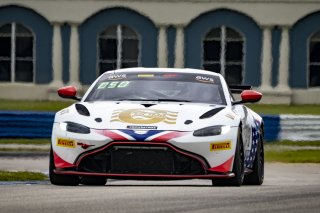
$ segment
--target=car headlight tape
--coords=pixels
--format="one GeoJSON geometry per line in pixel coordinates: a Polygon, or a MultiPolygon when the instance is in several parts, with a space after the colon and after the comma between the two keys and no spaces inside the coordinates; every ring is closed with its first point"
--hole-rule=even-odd
{"type": "Polygon", "coordinates": [[[216,126],[213,126],[207,127],[194,131],[193,135],[198,137],[213,136],[218,135],[225,134],[230,131],[230,126],[225,126],[220,125],[216,126]]]}

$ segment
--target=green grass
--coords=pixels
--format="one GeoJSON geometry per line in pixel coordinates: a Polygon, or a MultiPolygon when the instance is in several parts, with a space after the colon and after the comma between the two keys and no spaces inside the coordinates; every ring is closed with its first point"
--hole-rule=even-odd
{"type": "Polygon", "coordinates": [[[0,110],[6,110],[25,111],[51,111],[55,112],[60,110],[66,107],[71,105],[75,101],[35,101],[15,100],[0,100],[0,110]]]}
{"type": "Polygon", "coordinates": [[[51,148],[46,149],[30,148],[0,148],[0,152],[9,152],[7,153],[14,152],[23,152],[21,153],[28,152],[28,153],[33,152],[40,153],[40,152],[44,153],[48,153],[50,149],[51,148]]]}
{"type": "Polygon", "coordinates": [[[0,171],[0,181],[38,181],[47,180],[48,178],[47,176],[41,173],[33,172],[14,172],[4,171],[0,171]]]}
{"type": "MultiPolygon", "coordinates": [[[[60,110],[66,107],[71,105],[75,101],[35,101],[13,100],[0,100],[0,110],[36,111],[51,111],[55,112],[60,110]]],[[[248,108],[249,107],[258,113],[263,114],[307,114],[320,115],[320,105],[276,105],[278,104],[273,105],[261,104],[247,104],[248,108]]]]}
{"type": "Polygon", "coordinates": [[[258,104],[248,104],[246,105],[254,111],[260,114],[303,114],[320,115],[320,105],[280,105],[274,104],[276,105],[258,104]]]}
{"type": "Polygon", "coordinates": [[[320,141],[293,141],[283,140],[285,141],[271,142],[267,142],[266,145],[269,146],[277,146],[281,145],[290,146],[320,146],[320,141]]]}
{"type": "Polygon", "coordinates": [[[275,162],[294,163],[320,163],[320,150],[285,150],[277,151],[271,150],[273,151],[265,151],[265,158],[266,162],[275,162]]]}
{"type": "Polygon", "coordinates": [[[51,139],[11,139],[1,138],[0,141],[0,145],[3,144],[15,144],[32,145],[46,145],[51,143],[51,139]]]}
{"type": "Polygon", "coordinates": [[[265,143],[265,156],[266,162],[274,162],[295,163],[320,163],[320,141],[297,141],[299,142],[291,141],[283,141],[279,142],[271,142],[265,143]],[[316,149],[310,149],[309,147],[318,148],[316,149]]]}

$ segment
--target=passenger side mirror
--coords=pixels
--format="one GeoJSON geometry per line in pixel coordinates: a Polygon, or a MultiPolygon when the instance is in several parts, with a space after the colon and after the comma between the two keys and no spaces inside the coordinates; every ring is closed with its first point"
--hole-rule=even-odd
{"type": "Polygon", "coordinates": [[[256,91],[252,90],[244,90],[240,95],[243,103],[254,103],[260,101],[262,97],[262,94],[256,91]]]}
{"type": "Polygon", "coordinates": [[[262,97],[262,94],[259,92],[252,90],[243,90],[240,95],[241,97],[241,101],[236,101],[231,104],[233,105],[245,103],[254,103],[260,101],[262,97]]]}
{"type": "Polygon", "coordinates": [[[81,100],[81,98],[76,96],[77,92],[77,88],[73,86],[68,86],[60,88],[59,87],[58,92],[57,90],[59,96],[63,98],[76,100],[79,101],[81,100]]]}

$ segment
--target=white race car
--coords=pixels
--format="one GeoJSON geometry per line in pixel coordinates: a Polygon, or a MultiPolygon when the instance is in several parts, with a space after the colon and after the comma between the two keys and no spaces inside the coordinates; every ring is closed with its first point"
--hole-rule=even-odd
{"type": "Polygon", "coordinates": [[[105,72],[91,86],[81,99],[76,96],[76,88],[71,86],[61,88],[57,91],[60,97],[78,100],[78,102],[56,113],[53,126],[49,173],[51,183],[58,185],[105,185],[108,178],[117,179],[141,179],[145,180],[156,179],[211,179],[213,185],[232,186],[239,186],[243,184],[261,185],[264,177],[263,124],[263,118],[242,104],[261,100],[262,94],[252,90],[250,86],[237,86],[227,85],[225,79],[219,74],[203,70],[189,69],[155,68],[131,68],[105,72]],[[239,100],[235,100],[231,93],[241,93],[239,100]]]}

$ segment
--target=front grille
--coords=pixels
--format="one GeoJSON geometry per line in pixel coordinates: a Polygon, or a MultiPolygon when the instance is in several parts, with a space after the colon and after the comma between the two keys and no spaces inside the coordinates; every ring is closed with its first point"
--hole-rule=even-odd
{"type": "Polygon", "coordinates": [[[205,174],[202,164],[197,160],[191,157],[182,154],[167,146],[129,145],[114,145],[102,151],[85,157],[78,166],[78,170],[82,172],[107,173],[128,174],[153,174],[176,175],[196,175],[205,174]]]}

